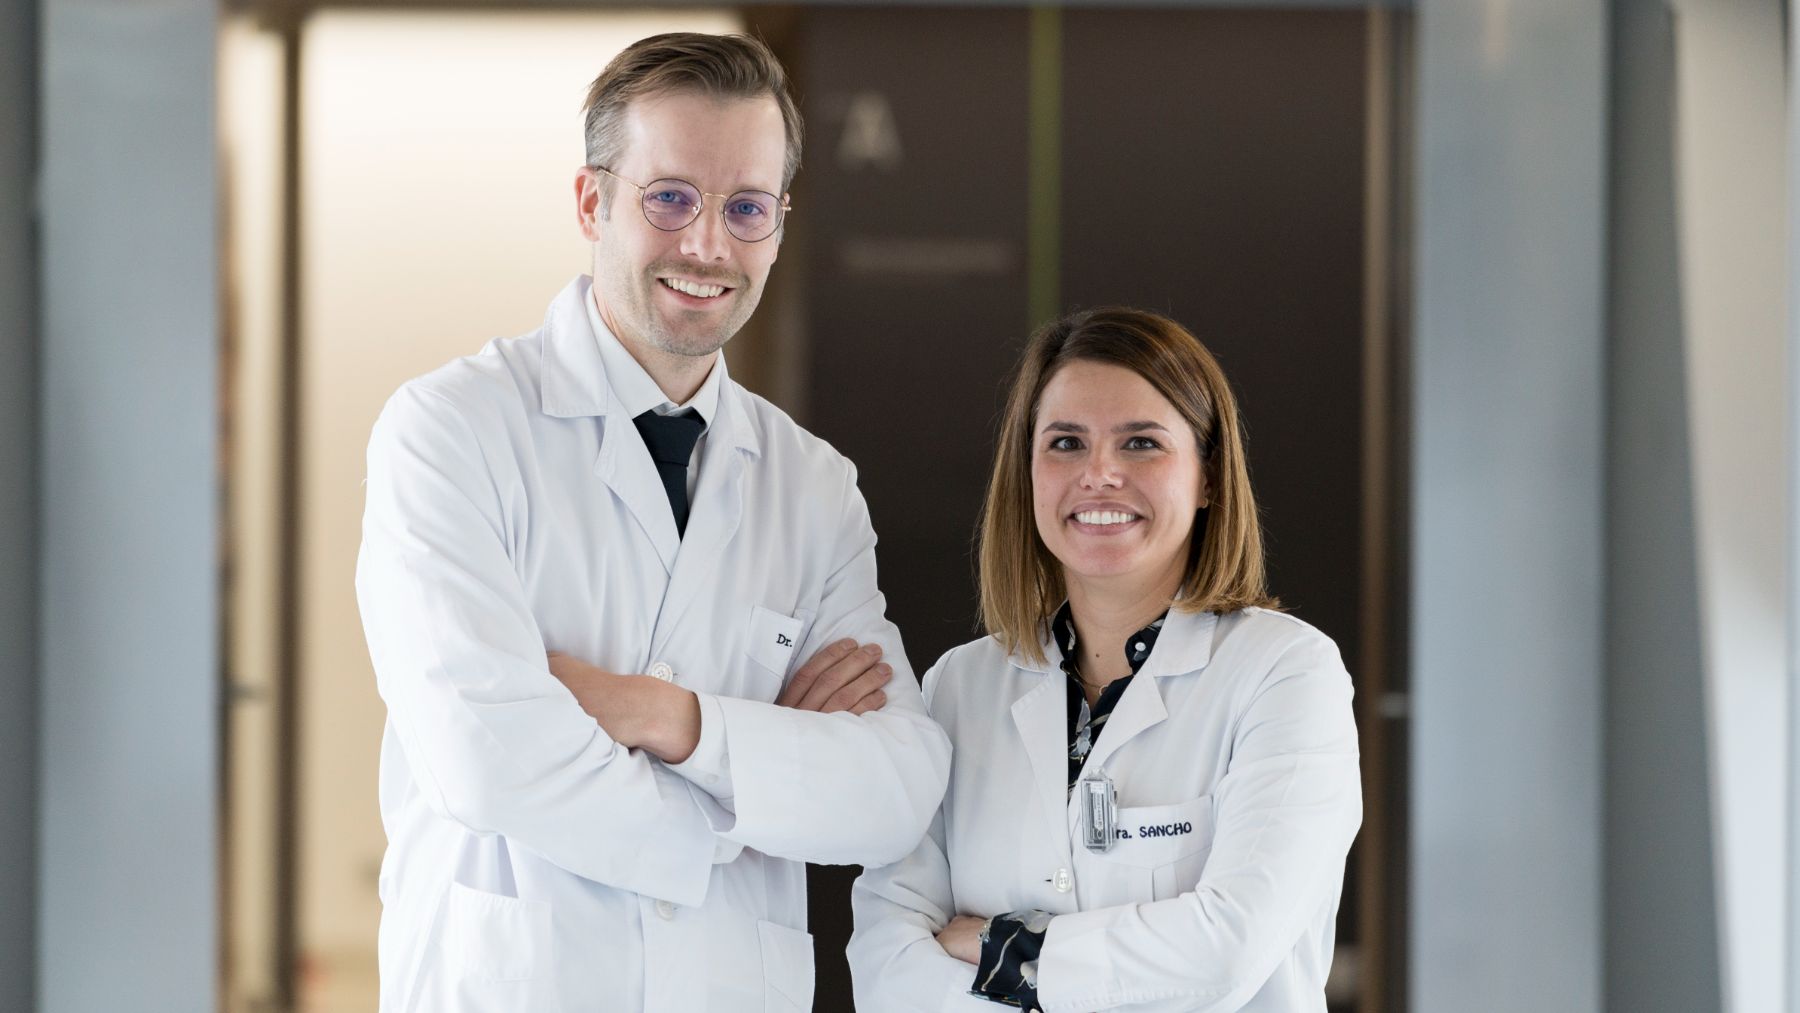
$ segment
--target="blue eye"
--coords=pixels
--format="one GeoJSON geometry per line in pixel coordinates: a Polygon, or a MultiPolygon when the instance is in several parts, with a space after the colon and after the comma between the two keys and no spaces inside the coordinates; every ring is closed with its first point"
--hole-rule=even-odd
{"type": "Polygon", "coordinates": [[[728,208],[728,213],[744,218],[758,217],[766,214],[766,210],[757,202],[745,200],[736,202],[728,208]]]}
{"type": "Polygon", "coordinates": [[[1053,438],[1048,445],[1048,449],[1055,451],[1067,451],[1080,449],[1080,442],[1077,437],[1065,435],[1053,438]]]}
{"type": "Polygon", "coordinates": [[[1136,436],[1127,441],[1127,449],[1138,450],[1151,450],[1160,449],[1160,445],[1153,439],[1145,436],[1136,436]]]}

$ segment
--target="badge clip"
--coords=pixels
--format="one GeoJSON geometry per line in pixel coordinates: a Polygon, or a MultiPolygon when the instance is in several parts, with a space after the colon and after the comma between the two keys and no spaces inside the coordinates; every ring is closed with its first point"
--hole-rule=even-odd
{"type": "Polygon", "coordinates": [[[1078,786],[1082,816],[1083,845],[1092,853],[1105,853],[1113,847],[1115,840],[1116,809],[1114,784],[1104,772],[1096,772],[1080,779],[1078,786]]]}

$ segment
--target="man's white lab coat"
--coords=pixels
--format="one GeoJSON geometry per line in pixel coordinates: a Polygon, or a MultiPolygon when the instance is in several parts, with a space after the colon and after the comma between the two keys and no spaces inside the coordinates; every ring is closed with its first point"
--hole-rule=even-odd
{"type": "Polygon", "coordinates": [[[388,707],[379,796],[389,844],[380,879],[383,1013],[809,1010],[814,980],[803,862],[881,864],[908,854],[927,826],[946,785],[949,751],[944,733],[929,719],[876,585],[875,540],[852,464],[765,401],[726,381],[702,448],[686,537],[678,538],[666,493],[641,438],[613,395],[586,309],[589,281],[578,278],[555,299],[539,332],[502,341],[403,386],[384,409],[371,438],[358,593],[380,692],[388,707]],[[547,670],[545,651],[563,651],[621,673],[667,672],[701,699],[702,747],[680,770],[615,744],[547,670]],[[818,649],[844,636],[880,643],[895,671],[881,712],[823,715],[773,706],[787,676],[818,649]]]}

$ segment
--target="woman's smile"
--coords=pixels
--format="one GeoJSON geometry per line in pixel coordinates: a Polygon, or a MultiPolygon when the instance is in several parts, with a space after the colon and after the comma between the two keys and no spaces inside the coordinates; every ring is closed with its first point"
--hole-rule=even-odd
{"type": "Polygon", "coordinates": [[[1033,494],[1039,534],[1073,586],[1087,579],[1119,578],[1165,582],[1172,574],[1177,582],[1186,560],[1197,510],[1205,504],[1205,480],[1196,437],[1177,409],[1140,375],[1121,366],[1079,360],[1060,369],[1045,386],[1039,404],[1032,460],[1033,494]]]}

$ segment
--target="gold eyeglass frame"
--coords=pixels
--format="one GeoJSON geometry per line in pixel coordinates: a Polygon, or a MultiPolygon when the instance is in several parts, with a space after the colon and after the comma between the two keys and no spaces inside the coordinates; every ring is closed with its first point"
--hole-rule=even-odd
{"type": "Polygon", "coordinates": [[[757,193],[776,196],[767,192],[749,188],[730,194],[709,193],[687,180],[676,177],[660,177],[651,183],[666,181],[680,183],[691,188],[701,195],[701,200],[687,221],[673,229],[665,228],[650,218],[650,211],[644,204],[643,197],[650,184],[639,184],[602,166],[590,165],[589,168],[634,187],[638,192],[639,207],[647,222],[660,231],[669,232],[679,232],[697,221],[707,206],[705,201],[706,197],[717,197],[720,201],[719,209],[723,226],[728,234],[740,242],[755,243],[764,241],[775,235],[785,223],[786,215],[793,210],[789,194],[785,193],[776,198],[779,214],[768,234],[757,239],[745,239],[732,230],[724,210],[731,198],[741,193],[757,193]]]}

